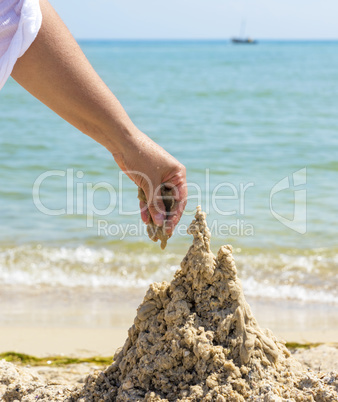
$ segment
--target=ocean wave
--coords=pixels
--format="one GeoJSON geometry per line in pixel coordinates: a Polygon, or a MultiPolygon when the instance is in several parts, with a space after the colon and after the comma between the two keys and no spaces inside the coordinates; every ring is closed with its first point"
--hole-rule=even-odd
{"type": "Polygon", "coordinates": [[[112,251],[107,249],[96,249],[84,246],[73,248],[62,247],[58,248],[44,247],[39,245],[35,246],[28,245],[5,249],[0,251],[0,284],[11,285],[25,285],[29,286],[40,285],[76,287],[74,286],[97,287],[103,286],[132,287],[146,287],[150,282],[161,280],[160,277],[168,277],[168,273],[174,272],[178,267],[172,264],[173,256],[168,254],[164,256],[150,254],[145,252],[141,253],[112,251]]]}
{"type": "Polygon", "coordinates": [[[250,296],[256,298],[281,299],[294,300],[304,302],[309,302],[334,304],[338,304],[338,294],[318,289],[310,289],[300,285],[278,284],[280,285],[259,282],[252,277],[251,277],[242,281],[244,292],[246,296],[250,296]]]}
{"type": "MultiPolygon", "coordinates": [[[[37,286],[98,288],[102,287],[135,288],[146,288],[151,282],[170,281],[178,267],[183,256],[179,253],[163,253],[144,250],[95,248],[82,245],[77,247],[48,247],[41,245],[24,245],[12,247],[0,247],[0,286],[23,286],[32,287],[37,286]]],[[[338,254],[320,250],[295,254],[295,251],[288,253],[263,253],[243,254],[237,249],[235,256],[239,275],[242,280],[245,293],[249,297],[276,299],[290,299],[307,302],[326,303],[338,304],[338,280],[336,275],[338,263],[338,254]]]]}

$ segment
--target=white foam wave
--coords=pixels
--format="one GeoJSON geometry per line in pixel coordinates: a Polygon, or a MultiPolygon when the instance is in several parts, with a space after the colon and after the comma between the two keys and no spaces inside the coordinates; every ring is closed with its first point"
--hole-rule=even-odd
{"type": "Polygon", "coordinates": [[[258,282],[252,277],[251,277],[242,281],[244,293],[246,296],[267,298],[272,299],[284,299],[295,300],[303,302],[310,302],[321,303],[338,304],[338,295],[332,294],[332,293],[317,289],[307,289],[306,287],[298,285],[292,285],[284,284],[274,285],[267,283],[258,282]]]}
{"type": "MultiPolygon", "coordinates": [[[[104,287],[135,288],[144,288],[154,281],[171,280],[174,272],[178,269],[182,255],[163,253],[153,253],[131,249],[126,251],[112,250],[105,248],[98,249],[84,246],[73,248],[24,245],[10,248],[0,248],[0,286],[46,286],[99,288],[104,287]]],[[[335,273],[338,265],[338,255],[327,255],[315,253],[308,255],[265,254],[245,255],[236,253],[235,257],[237,262],[239,275],[243,282],[244,291],[247,296],[274,299],[292,299],[306,302],[329,303],[338,304],[338,279],[335,273]]]]}
{"type": "Polygon", "coordinates": [[[9,285],[25,285],[30,286],[41,285],[75,287],[79,286],[90,287],[113,286],[126,288],[131,287],[144,287],[155,281],[165,278],[171,279],[172,274],[179,266],[172,264],[173,255],[162,256],[145,253],[120,253],[105,249],[95,249],[83,246],[75,248],[49,248],[38,246],[34,247],[28,246],[22,246],[0,251],[0,284],[9,285]]]}

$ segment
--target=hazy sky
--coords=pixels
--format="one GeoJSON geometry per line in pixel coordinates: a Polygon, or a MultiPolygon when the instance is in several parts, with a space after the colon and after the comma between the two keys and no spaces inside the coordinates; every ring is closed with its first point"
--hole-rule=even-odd
{"type": "Polygon", "coordinates": [[[246,21],[246,35],[257,38],[286,39],[338,39],[338,0],[165,0],[50,0],[69,28],[77,39],[86,38],[149,39],[156,39],[203,38],[207,39],[218,38],[227,38],[239,34],[242,20],[246,21]]]}

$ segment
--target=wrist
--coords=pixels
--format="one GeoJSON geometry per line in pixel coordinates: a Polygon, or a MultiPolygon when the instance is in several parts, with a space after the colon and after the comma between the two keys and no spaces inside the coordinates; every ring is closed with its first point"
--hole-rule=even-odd
{"type": "Polygon", "coordinates": [[[125,153],[128,148],[130,148],[135,141],[139,134],[139,130],[134,126],[132,122],[129,122],[129,124],[117,123],[113,121],[108,124],[100,125],[92,129],[90,135],[93,138],[107,149],[113,155],[117,154],[121,154],[125,153]]]}

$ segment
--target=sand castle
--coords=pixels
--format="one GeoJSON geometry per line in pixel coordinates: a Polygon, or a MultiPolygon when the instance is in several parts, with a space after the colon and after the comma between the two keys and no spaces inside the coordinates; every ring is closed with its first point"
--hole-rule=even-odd
{"type": "Polygon", "coordinates": [[[115,355],[113,364],[100,374],[88,378],[85,387],[73,397],[72,401],[116,401],[120,402],[139,401],[214,401],[218,402],[233,401],[338,401],[338,378],[336,374],[321,379],[312,374],[301,374],[301,366],[290,354],[283,342],[277,340],[270,331],[260,329],[244,297],[241,284],[238,278],[231,245],[221,247],[216,258],[210,249],[210,234],[204,214],[198,206],[195,218],[187,231],[194,236],[193,243],[170,284],[166,282],[152,284],[138,309],[134,324],[129,330],[125,344],[115,355]]]}

